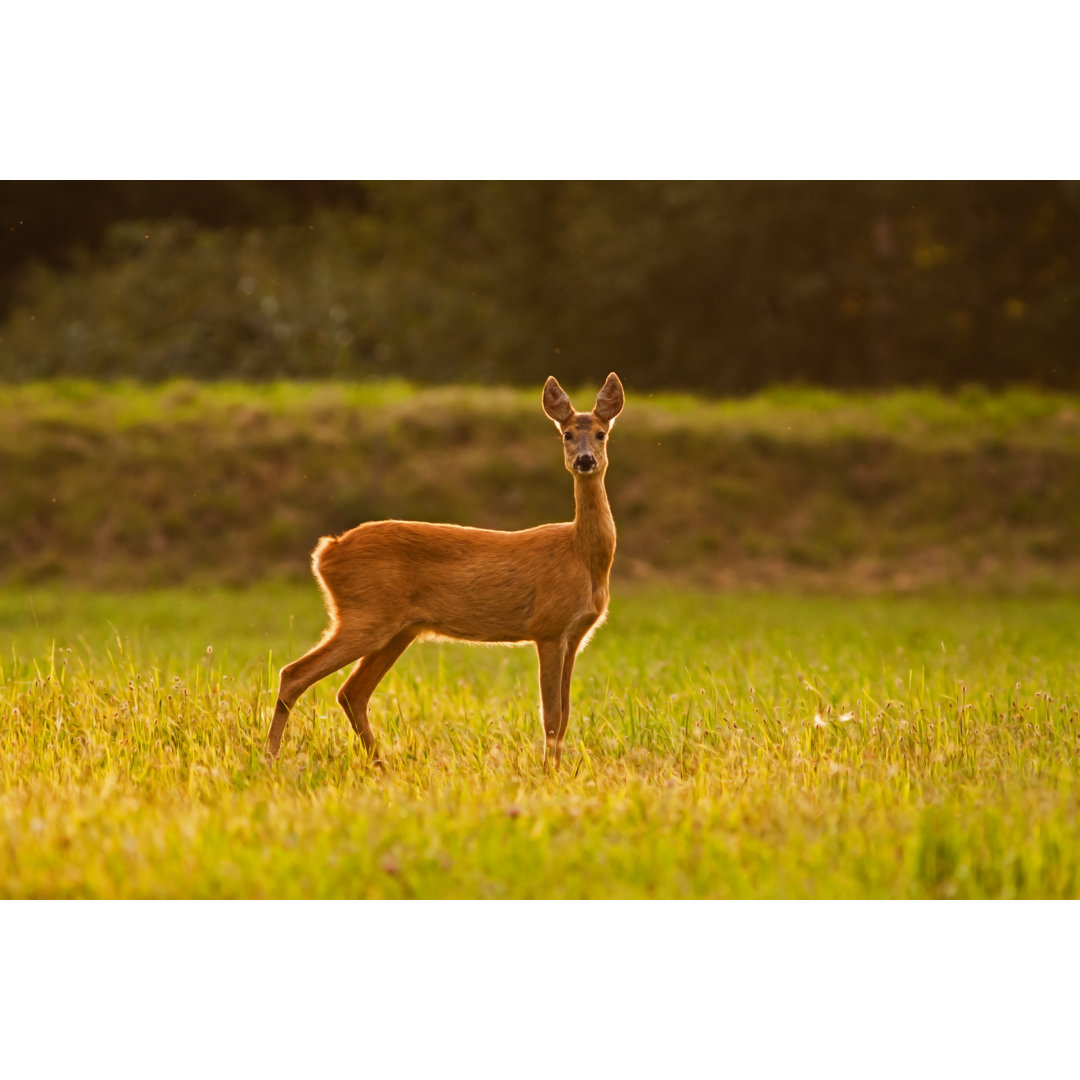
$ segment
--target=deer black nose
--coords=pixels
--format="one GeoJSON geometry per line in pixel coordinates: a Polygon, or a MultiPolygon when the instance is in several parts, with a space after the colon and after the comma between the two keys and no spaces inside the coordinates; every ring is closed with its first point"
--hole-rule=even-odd
{"type": "Polygon", "coordinates": [[[596,460],[591,454],[581,454],[575,459],[574,466],[575,470],[582,472],[588,472],[592,470],[596,467],[596,460]]]}

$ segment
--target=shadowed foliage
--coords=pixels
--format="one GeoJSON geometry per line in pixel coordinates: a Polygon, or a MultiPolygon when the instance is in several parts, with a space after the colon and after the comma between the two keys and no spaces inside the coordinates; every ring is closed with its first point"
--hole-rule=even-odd
{"type": "Polygon", "coordinates": [[[633,386],[739,393],[790,382],[847,387],[1032,383],[1075,388],[1080,384],[1080,186],[1076,183],[676,183],[427,183],[343,184],[0,184],[0,380],[51,376],[248,378],[393,376],[423,381],[535,384],[555,367],[589,383],[616,369],[633,386]]]}

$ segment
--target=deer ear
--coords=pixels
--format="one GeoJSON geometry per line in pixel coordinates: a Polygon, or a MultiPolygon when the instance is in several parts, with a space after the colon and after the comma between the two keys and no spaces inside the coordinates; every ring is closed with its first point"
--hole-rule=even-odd
{"type": "Polygon", "coordinates": [[[545,384],[543,392],[543,407],[545,412],[555,423],[560,425],[566,422],[573,416],[574,412],[572,405],[568,396],[553,376],[549,376],[545,384]]]}
{"type": "Polygon", "coordinates": [[[594,415],[606,422],[612,421],[622,410],[624,403],[624,393],[622,385],[617,375],[613,371],[609,375],[597,397],[594,409],[594,415]]]}

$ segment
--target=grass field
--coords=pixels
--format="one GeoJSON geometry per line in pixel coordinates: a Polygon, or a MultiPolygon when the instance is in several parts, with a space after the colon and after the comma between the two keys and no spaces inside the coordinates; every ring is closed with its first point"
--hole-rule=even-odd
{"type": "Polygon", "coordinates": [[[261,752],[280,665],[315,642],[324,622],[316,588],[285,583],[243,590],[198,589],[116,594],[50,588],[0,589],[0,894],[9,897],[1073,897],[1080,893],[1080,812],[1074,764],[1080,732],[1080,602],[1070,597],[1018,599],[940,594],[901,598],[715,594],[627,585],[615,590],[609,621],[577,663],[567,755],[558,775],[544,775],[533,651],[428,644],[412,646],[376,693],[371,714],[389,766],[384,775],[370,769],[333,697],[337,677],[300,699],[277,766],[264,765],[261,752]]]}

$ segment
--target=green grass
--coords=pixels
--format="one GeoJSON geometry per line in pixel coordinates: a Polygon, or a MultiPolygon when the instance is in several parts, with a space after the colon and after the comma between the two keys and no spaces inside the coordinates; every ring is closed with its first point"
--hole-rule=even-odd
{"type": "Polygon", "coordinates": [[[844,599],[780,594],[724,595],[641,587],[616,590],[609,621],[577,663],[568,754],[558,775],[543,773],[533,652],[432,644],[413,646],[380,687],[371,714],[389,766],[382,776],[368,766],[332,696],[340,679],[326,679],[296,706],[279,764],[268,768],[260,757],[280,664],[310,646],[323,626],[315,587],[278,584],[245,591],[177,590],[122,595],[49,589],[0,591],[0,895],[24,897],[1073,897],[1080,893],[1080,819],[1074,766],[1080,722],[1080,603],[1068,597],[1029,600],[970,596],[844,599]]]}
{"type": "MultiPolygon", "coordinates": [[[[361,521],[396,517],[517,530],[572,515],[572,493],[552,426],[539,409],[540,391],[451,387],[419,389],[401,383],[141,384],[62,381],[0,387],[0,584],[64,582],[96,588],[255,584],[271,576],[306,580],[308,555],[319,535],[342,532],[361,521]]],[[[608,487],[620,534],[615,573],[624,580],[681,580],[726,589],[755,587],[859,591],[918,591],[943,585],[1010,591],[1080,589],[1080,398],[1031,390],[947,395],[914,391],[874,395],[788,389],[737,401],[706,401],[683,395],[642,396],[628,386],[628,404],[612,436],[608,487]]],[[[591,403],[594,386],[574,391],[577,403],[591,403]]]]}

